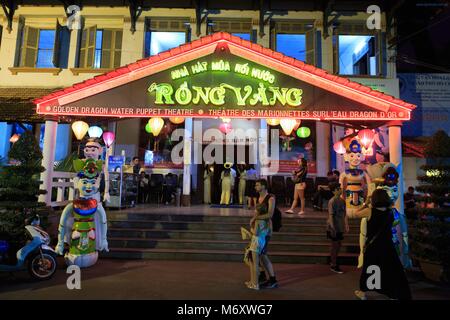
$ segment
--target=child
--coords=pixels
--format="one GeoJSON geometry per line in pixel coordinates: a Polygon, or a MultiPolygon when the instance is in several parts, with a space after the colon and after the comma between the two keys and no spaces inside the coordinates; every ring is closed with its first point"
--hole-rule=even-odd
{"type": "Polygon", "coordinates": [[[346,214],[346,205],[344,201],[341,196],[342,192],[338,183],[330,184],[330,191],[332,191],[334,195],[329,201],[328,206],[328,210],[329,216],[327,222],[327,236],[331,241],[330,259],[331,261],[331,271],[336,272],[334,273],[342,274],[343,272],[339,267],[337,263],[337,259],[341,245],[341,241],[345,238],[343,236],[344,232],[348,232],[349,230],[348,220],[346,214]]]}

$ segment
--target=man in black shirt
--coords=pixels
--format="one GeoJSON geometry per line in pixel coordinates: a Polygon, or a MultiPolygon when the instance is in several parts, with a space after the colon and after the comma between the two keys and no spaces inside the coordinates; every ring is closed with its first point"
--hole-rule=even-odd
{"type": "Polygon", "coordinates": [[[316,194],[314,195],[313,202],[313,208],[317,210],[322,210],[322,207],[323,199],[328,200],[329,200],[333,197],[333,193],[334,192],[330,191],[330,186],[339,183],[339,178],[340,172],[337,170],[332,170],[327,173],[328,185],[319,185],[316,194]]]}

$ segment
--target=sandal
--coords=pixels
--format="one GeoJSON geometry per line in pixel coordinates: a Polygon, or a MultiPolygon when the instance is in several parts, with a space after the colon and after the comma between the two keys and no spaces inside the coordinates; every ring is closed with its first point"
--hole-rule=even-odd
{"type": "Polygon", "coordinates": [[[249,281],[245,282],[245,283],[247,287],[247,288],[255,290],[259,290],[259,285],[256,285],[249,281]]]}

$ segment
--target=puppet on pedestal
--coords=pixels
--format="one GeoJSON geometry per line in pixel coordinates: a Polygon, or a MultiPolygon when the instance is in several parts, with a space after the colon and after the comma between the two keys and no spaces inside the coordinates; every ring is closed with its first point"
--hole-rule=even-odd
{"type": "Polygon", "coordinates": [[[98,258],[98,251],[108,251],[107,232],[107,224],[106,213],[102,205],[97,200],[99,191],[100,179],[100,172],[102,169],[102,162],[88,159],[82,163],[84,167],[79,171],[75,180],[75,187],[78,191],[79,197],[65,207],[61,216],[58,231],[58,243],[55,250],[58,254],[64,254],[64,243],[69,244],[69,251],[65,256],[66,263],[69,265],[76,265],[82,268],[91,266],[95,264],[98,258]]]}
{"type": "MultiPolygon", "coordinates": [[[[346,151],[344,155],[344,159],[348,164],[348,169],[341,173],[340,178],[340,182],[343,193],[342,194],[346,202],[346,215],[350,218],[360,218],[355,214],[359,209],[363,207],[365,199],[364,194],[365,193],[366,179],[363,170],[359,169],[359,166],[364,159],[360,142],[355,138],[344,140],[346,151]]],[[[362,248],[365,242],[366,218],[362,218],[360,226],[360,247],[362,248]]],[[[361,253],[358,260],[358,267],[362,267],[363,257],[361,253]]]]}

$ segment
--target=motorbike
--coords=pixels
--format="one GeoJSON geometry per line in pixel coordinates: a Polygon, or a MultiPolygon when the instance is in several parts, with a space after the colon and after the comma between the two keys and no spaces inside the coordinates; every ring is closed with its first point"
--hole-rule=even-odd
{"type": "Polygon", "coordinates": [[[17,262],[14,264],[7,264],[8,260],[8,254],[10,247],[9,241],[0,240],[0,272],[14,272],[27,270],[33,279],[38,280],[48,280],[54,275],[57,269],[57,255],[53,248],[49,247],[50,241],[50,236],[39,226],[40,222],[38,217],[29,225],[25,226],[26,231],[31,238],[16,254],[17,262]]]}

